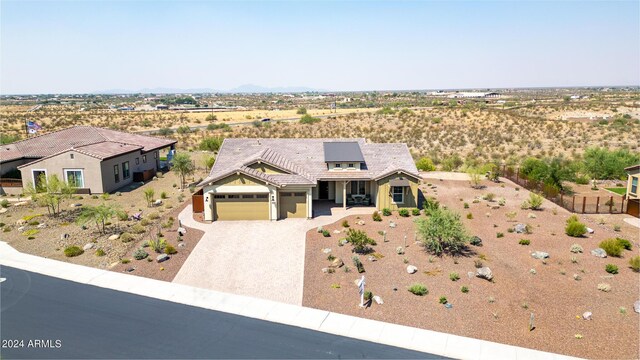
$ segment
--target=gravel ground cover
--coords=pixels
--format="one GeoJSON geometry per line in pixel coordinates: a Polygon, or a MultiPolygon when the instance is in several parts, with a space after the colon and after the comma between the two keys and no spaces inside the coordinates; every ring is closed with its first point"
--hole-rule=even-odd
{"type": "Polygon", "coordinates": [[[545,200],[541,211],[521,210],[521,204],[530,194],[509,181],[499,184],[484,181],[485,189],[472,189],[467,181],[435,180],[421,186],[426,196],[436,197],[442,204],[459,213],[470,235],[479,236],[483,241],[482,246],[470,246],[466,255],[455,258],[430,256],[419,244],[414,243],[415,230],[414,217],[402,218],[395,212],[381,222],[373,222],[371,216],[350,216],[323,227],[332,234],[328,238],[314,230],[307,231],[303,305],[336,312],[541,350],[588,358],[618,359],[639,357],[639,314],[634,312],[633,303],[640,299],[640,274],[633,272],[628,265],[629,258],[638,255],[638,229],[624,222],[625,215],[611,215],[579,216],[580,220],[596,231],[578,239],[570,237],[564,233],[565,223],[570,213],[545,200]],[[342,221],[347,220],[351,228],[365,230],[378,244],[373,247],[379,258],[371,262],[366,254],[359,256],[365,270],[367,289],[384,300],[382,306],[373,301],[367,308],[360,308],[358,290],[353,281],[361,277],[352,261],[351,245],[338,246],[339,240],[346,236],[342,221]],[[629,239],[633,245],[632,251],[624,251],[621,258],[599,258],[590,254],[601,241],[613,237],[629,239]],[[494,279],[490,282],[475,276],[477,261],[491,269],[494,279]],[[415,296],[407,290],[414,283],[424,284],[428,289],[428,295],[415,296]],[[331,265],[329,255],[342,259],[346,265],[328,273],[321,271],[331,265]],[[530,225],[531,234],[522,234],[507,231],[518,223],[530,225]],[[531,256],[534,251],[548,252],[549,258],[544,261],[531,256]],[[605,272],[606,264],[618,265],[619,273],[614,275],[605,272]],[[572,253],[569,248],[576,243],[582,245],[583,253],[572,253]],[[408,243],[404,254],[398,255],[396,249],[404,244],[406,234],[408,243]],[[493,201],[475,199],[489,193],[495,194],[493,201]],[[598,289],[599,284],[610,284],[610,291],[606,292],[598,289]],[[406,272],[409,265],[417,266],[417,272],[413,274],[406,272]],[[592,320],[583,320],[584,312],[592,312],[592,320]],[[386,243],[378,231],[388,231],[386,243]],[[440,303],[440,297],[445,297],[450,308],[440,303]],[[518,244],[523,239],[530,240],[530,245],[518,244]],[[451,281],[452,273],[457,273],[459,280],[451,281]],[[529,330],[532,313],[534,330],[529,330]],[[390,221],[397,223],[395,228],[390,228],[390,221]],[[620,231],[614,231],[614,225],[620,225],[620,231]],[[356,224],[361,219],[365,225],[356,224]]]}

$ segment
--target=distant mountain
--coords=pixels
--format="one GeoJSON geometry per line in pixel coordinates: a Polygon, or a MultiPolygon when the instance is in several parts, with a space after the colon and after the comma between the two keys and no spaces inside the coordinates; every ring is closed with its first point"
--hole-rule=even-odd
{"type": "Polygon", "coordinates": [[[246,84],[227,90],[223,90],[208,88],[190,88],[186,89],[157,87],[155,88],[145,88],[137,90],[113,89],[92,92],[92,94],[139,94],[160,94],[209,93],[288,93],[311,92],[324,92],[325,90],[303,87],[294,86],[290,87],[267,87],[250,84],[246,84]]]}

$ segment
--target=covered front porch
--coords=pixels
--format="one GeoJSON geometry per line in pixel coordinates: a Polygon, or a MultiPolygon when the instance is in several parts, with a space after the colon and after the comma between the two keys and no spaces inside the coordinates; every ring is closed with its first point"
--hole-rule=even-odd
{"type": "Polygon", "coordinates": [[[338,205],[345,209],[348,207],[375,207],[377,201],[376,197],[378,187],[376,182],[371,180],[350,180],[341,179],[337,180],[320,180],[313,191],[314,209],[317,203],[323,203],[332,204],[332,206],[338,205]]]}

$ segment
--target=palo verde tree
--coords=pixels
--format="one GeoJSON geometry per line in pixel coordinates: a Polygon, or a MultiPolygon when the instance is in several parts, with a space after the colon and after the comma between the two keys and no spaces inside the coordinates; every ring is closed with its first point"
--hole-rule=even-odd
{"type": "Polygon", "coordinates": [[[97,206],[84,206],[77,220],[78,225],[83,225],[89,222],[93,222],[101,233],[105,234],[106,224],[107,222],[123,211],[119,209],[114,205],[104,203],[97,206]]]}
{"type": "Polygon", "coordinates": [[[171,169],[179,175],[180,179],[180,189],[184,189],[185,180],[186,176],[193,174],[195,171],[195,166],[189,155],[185,153],[179,153],[175,155],[173,160],[171,169]]]}
{"type": "Polygon", "coordinates": [[[30,182],[27,183],[25,193],[29,195],[34,202],[40,206],[48,207],[47,208],[49,215],[57,216],[60,212],[60,207],[64,200],[69,199],[75,192],[75,187],[59,179],[56,174],[47,177],[42,173],[37,180],[37,186],[30,182]]]}

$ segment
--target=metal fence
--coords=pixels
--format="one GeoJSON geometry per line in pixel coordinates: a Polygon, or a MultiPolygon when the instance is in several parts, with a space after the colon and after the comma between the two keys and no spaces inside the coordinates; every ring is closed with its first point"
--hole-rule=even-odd
{"type": "Polygon", "coordinates": [[[604,196],[568,195],[561,193],[555,188],[538,181],[528,179],[520,174],[519,168],[515,168],[503,166],[502,172],[502,176],[506,178],[528,190],[533,191],[542,195],[547,199],[564,208],[571,212],[585,214],[618,214],[626,212],[626,202],[623,196],[618,195],[604,196]]]}

